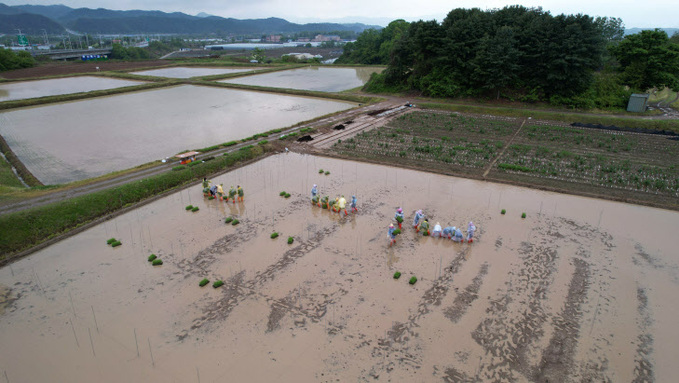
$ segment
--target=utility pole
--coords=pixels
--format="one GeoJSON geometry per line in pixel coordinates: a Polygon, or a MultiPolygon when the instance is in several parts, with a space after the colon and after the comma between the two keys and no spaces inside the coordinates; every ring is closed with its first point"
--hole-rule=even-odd
{"type": "Polygon", "coordinates": [[[45,45],[49,46],[49,40],[48,35],[46,29],[42,29],[42,30],[44,33],[44,35],[45,45]]]}
{"type": "Polygon", "coordinates": [[[68,36],[69,45],[69,49],[71,50],[73,49],[70,37],[70,33],[66,36],[68,36]]]}

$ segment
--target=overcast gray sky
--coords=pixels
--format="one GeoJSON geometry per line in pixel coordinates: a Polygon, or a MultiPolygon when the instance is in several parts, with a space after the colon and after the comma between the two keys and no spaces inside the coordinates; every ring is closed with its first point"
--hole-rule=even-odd
{"type": "Polygon", "coordinates": [[[60,3],[71,7],[104,8],[122,10],[136,9],[159,10],[166,12],[182,12],[193,15],[203,12],[224,17],[243,18],[256,18],[279,17],[294,22],[333,21],[348,22],[352,21],[373,23],[383,25],[394,19],[402,18],[410,21],[422,19],[427,20],[435,19],[441,21],[452,8],[499,8],[509,5],[519,4],[529,7],[541,6],[553,14],[568,13],[583,13],[593,16],[606,16],[622,18],[627,28],[638,27],[654,27],[675,28],[679,27],[679,0],[558,0],[526,1],[476,0],[398,0],[381,1],[359,0],[188,0],[32,0],[0,0],[7,5],[32,4],[48,5],[60,3]]]}

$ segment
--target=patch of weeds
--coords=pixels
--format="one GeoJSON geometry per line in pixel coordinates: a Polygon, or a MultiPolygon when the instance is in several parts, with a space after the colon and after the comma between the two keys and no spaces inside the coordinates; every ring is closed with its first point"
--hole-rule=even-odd
{"type": "Polygon", "coordinates": [[[291,236],[289,237],[288,238],[287,243],[290,244],[292,244],[294,242],[294,238],[291,236]]]}
{"type": "Polygon", "coordinates": [[[399,279],[401,275],[401,272],[397,271],[393,276],[394,279],[399,279]]]}
{"type": "Polygon", "coordinates": [[[237,219],[233,219],[232,224],[234,226],[239,224],[239,220],[237,219]]]}
{"type": "Polygon", "coordinates": [[[193,206],[191,205],[187,205],[185,208],[185,210],[192,210],[193,208],[193,206]]]}
{"type": "Polygon", "coordinates": [[[156,258],[158,259],[153,260],[152,263],[153,266],[158,266],[163,264],[163,263],[162,259],[156,258]]]}
{"type": "Polygon", "coordinates": [[[273,232],[270,237],[273,239],[278,237],[279,235],[279,233],[277,232],[273,232]]]}
{"type": "Polygon", "coordinates": [[[194,207],[190,210],[193,212],[195,212],[199,211],[199,207],[194,207]]]}
{"type": "Polygon", "coordinates": [[[410,278],[409,283],[409,284],[413,285],[417,282],[417,278],[414,276],[410,278]]]}
{"type": "Polygon", "coordinates": [[[118,240],[114,241],[116,242],[111,243],[112,248],[113,247],[116,247],[122,245],[122,243],[118,240]]]}
{"type": "Polygon", "coordinates": [[[199,286],[202,287],[208,284],[209,282],[210,281],[206,278],[205,278],[199,282],[199,286]]]}
{"type": "Polygon", "coordinates": [[[157,259],[157,256],[154,254],[150,254],[148,258],[148,262],[152,262],[157,259]]]}
{"type": "Polygon", "coordinates": [[[506,209],[502,209],[501,212],[502,215],[505,215],[506,213],[506,209]]]}
{"type": "Polygon", "coordinates": [[[213,288],[217,288],[222,286],[223,284],[224,286],[224,282],[221,280],[219,280],[213,283],[213,288]]]}

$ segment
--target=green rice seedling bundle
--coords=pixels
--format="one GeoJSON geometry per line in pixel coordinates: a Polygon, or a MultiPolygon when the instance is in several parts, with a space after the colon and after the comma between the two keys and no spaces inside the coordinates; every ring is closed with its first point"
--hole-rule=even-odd
{"type": "Polygon", "coordinates": [[[206,278],[205,278],[199,282],[199,286],[202,287],[208,284],[209,282],[210,281],[206,278]]]}
{"type": "Polygon", "coordinates": [[[413,285],[417,282],[417,278],[414,276],[409,280],[409,284],[413,285]]]}
{"type": "Polygon", "coordinates": [[[190,210],[193,212],[195,212],[199,211],[199,207],[194,207],[190,210]]]}
{"type": "Polygon", "coordinates": [[[271,238],[273,239],[278,237],[279,235],[279,233],[278,232],[274,232],[271,234],[271,238]]]}
{"type": "Polygon", "coordinates": [[[324,172],[324,170],[323,169],[319,169],[319,174],[325,173],[324,172]]]}
{"type": "Polygon", "coordinates": [[[185,207],[185,211],[186,210],[188,211],[193,209],[193,206],[192,205],[188,205],[185,207]]]}
{"type": "Polygon", "coordinates": [[[287,243],[290,244],[292,244],[294,242],[294,238],[291,236],[289,237],[288,238],[287,243]]]}
{"type": "Polygon", "coordinates": [[[157,256],[155,254],[151,254],[150,256],[149,254],[148,261],[151,262],[152,262],[157,259],[157,256]]]}
{"type": "Polygon", "coordinates": [[[395,236],[399,235],[400,233],[401,235],[401,229],[396,229],[391,233],[395,236]]]}
{"type": "Polygon", "coordinates": [[[163,263],[162,259],[156,258],[158,259],[153,260],[152,263],[153,266],[158,266],[163,264],[163,263]]]}
{"type": "Polygon", "coordinates": [[[239,220],[238,219],[234,219],[232,222],[232,226],[233,224],[234,226],[239,224],[239,220]]]}
{"type": "Polygon", "coordinates": [[[287,193],[285,191],[281,191],[279,194],[279,196],[285,196],[287,193]]]}
{"type": "Polygon", "coordinates": [[[395,279],[399,279],[401,275],[401,272],[398,271],[394,273],[393,278],[395,279]]]}
{"type": "Polygon", "coordinates": [[[225,219],[225,223],[228,224],[232,222],[233,221],[233,217],[228,217],[225,219]]]}
{"type": "Polygon", "coordinates": [[[111,244],[112,247],[116,247],[122,245],[122,243],[118,240],[117,240],[111,244]]]}
{"type": "Polygon", "coordinates": [[[213,288],[217,288],[225,284],[224,283],[222,280],[219,280],[213,283],[213,288]]]}
{"type": "Polygon", "coordinates": [[[506,214],[506,210],[504,209],[502,209],[501,212],[502,215],[505,215],[506,214]]]}
{"type": "Polygon", "coordinates": [[[522,213],[521,218],[524,218],[525,220],[526,216],[526,213],[524,213],[526,212],[522,213]]]}
{"type": "Polygon", "coordinates": [[[286,198],[290,198],[291,194],[287,193],[286,193],[284,197],[286,198]]]}
{"type": "Polygon", "coordinates": [[[107,240],[107,244],[110,245],[115,242],[116,242],[116,239],[115,238],[111,238],[107,240]]]}

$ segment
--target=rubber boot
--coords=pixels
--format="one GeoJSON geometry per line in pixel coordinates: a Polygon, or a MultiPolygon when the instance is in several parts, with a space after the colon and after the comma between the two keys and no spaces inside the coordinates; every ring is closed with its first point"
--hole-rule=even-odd
{"type": "Polygon", "coordinates": [[[345,216],[349,215],[348,214],[346,210],[344,210],[345,216]]]}

